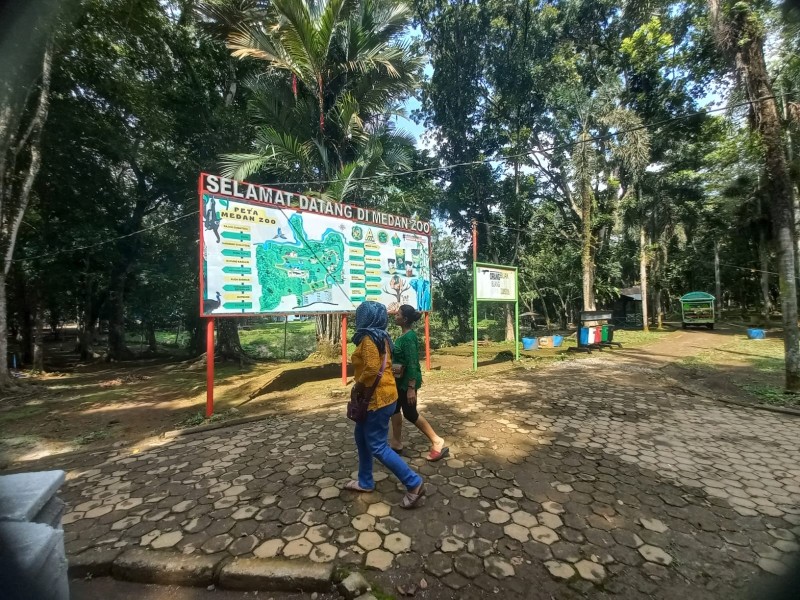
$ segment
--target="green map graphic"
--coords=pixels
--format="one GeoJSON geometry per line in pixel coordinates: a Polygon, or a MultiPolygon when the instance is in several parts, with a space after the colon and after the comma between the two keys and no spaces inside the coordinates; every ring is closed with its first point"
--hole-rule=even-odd
{"type": "Polygon", "coordinates": [[[304,229],[302,216],[294,213],[288,221],[296,241],[274,240],[265,241],[256,248],[256,264],[259,282],[262,287],[260,302],[262,311],[271,311],[278,307],[282,298],[293,295],[296,299],[296,308],[320,301],[314,297],[317,293],[329,291],[334,285],[343,283],[345,243],[344,236],[340,233],[331,229],[326,230],[319,241],[309,239],[304,229]]]}

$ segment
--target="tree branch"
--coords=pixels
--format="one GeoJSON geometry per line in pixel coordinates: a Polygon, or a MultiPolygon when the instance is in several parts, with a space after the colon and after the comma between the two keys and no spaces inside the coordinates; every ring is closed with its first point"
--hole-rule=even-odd
{"type": "Polygon", "coordinates": [[[6,235],[6,246],[3,267],[4,276],[8,274],[11,266],[18,232],[30,199],[30,194],[41,164],[40,144],[43,127],[46,120],[49,107],[49,97],[52,61],[52,40],[49,40],[45,48],[42,72],[42,81],[39,100],[32,123],[31,129],[33,137],[30,142],[30,162],[23,186],[21,190],[18,208],[11,224],[11,228],[6,235]]]}

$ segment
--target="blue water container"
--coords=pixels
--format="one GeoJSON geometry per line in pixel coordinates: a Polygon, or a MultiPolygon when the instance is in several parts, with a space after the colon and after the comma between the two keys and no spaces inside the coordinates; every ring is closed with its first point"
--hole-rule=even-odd
{"type": "Polygon", "coordinates": [[[754,328],[747,328],[747,334],[749,339],[758,340],[762,340],[766,338],[766,333],[764,329],[754,328]]]}
{"type": "Polygon", "coordinates": [[[558,335],[554,335],[552,336],[553,342],[553,348],[557,348],[561,346],[563,342],[563,336],[558,335]]]}
{"type": "Polygon", "coordinates": [[[527,351],[531,350],[535,350],[537,347],[537,338],[528,338],[522,337],[523,350],[527,351]]]}
{"type": "Polygon", "coordinates": [[[589,344],[589,327],[581,327],[579,334],[579,345],[584,346],[589,344]]]}

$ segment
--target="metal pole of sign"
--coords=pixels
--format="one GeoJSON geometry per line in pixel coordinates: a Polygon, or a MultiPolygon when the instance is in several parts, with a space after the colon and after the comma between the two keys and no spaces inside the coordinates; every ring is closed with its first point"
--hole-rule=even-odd
{"type": "Polygon", "coordinates": [[[347,321],[347,315],[343,313],[341,321],[341,336],[342,358],[341,372],[342,374],[342,385],[347,386],[347,364],[348,360],[347,321]]]}
{"type": "Polygon", "coordinates": [[[288,315],[285,316],[284,327],[284,347],[283,358],[286,359],[287,353],[287,341],[288,319],[288,315]]]}
{"type": "Polygon", "coordinates": [[[515,322],[516,326],[515,331],[515,358],[518,363],[519,359],[519,335],[520,331],[519,314],[519,300],[518,277],[518,273],[515,268],[514,276],[515,278],[515,290],[516,294],[515,305],[515,322]]]}
{"type": "Polygon", "coordinates": [[[429,371],[431,370],[431,355],[430,332],[430,316],[429,312],[425,312],[425,339],[426,361],[426,370],[429,371]]]}
{"type": "Polygon", "coordinates": [[[472,237],[473,259],[473,371],[477,371],[478,363],[478,316],[477,311],[478,307],[477,296],[477,270],[476,266],[477,258],[477,224],[475,220],[472,221],[472,237]]]}
{"type": "Polygon", "coordinates": [[[205,414],[206,418],[210,418],[213,414],[214,408],[214,318],[208,318],[206,326],[206,350],[207,372],[207,387],[206,410],[205,414]]]}

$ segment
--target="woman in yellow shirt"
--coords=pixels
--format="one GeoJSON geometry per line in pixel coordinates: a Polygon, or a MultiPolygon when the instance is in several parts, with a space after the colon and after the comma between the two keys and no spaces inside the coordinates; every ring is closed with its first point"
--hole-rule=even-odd
{"type": "Polygon", "coordinates": [[[402,508],[414,508],[425,493],[422,478],[410,468],[388,444],[388,432],[390,419],[394,413],[397,399],[397,389],[392,370],[392,341],[386,329],[388,325],[388,314],[385,306],[376,302],[368,301],[361,304],[356,311],[356,333],[352,341],[358,346],[352,357],[355,374],[355,386],[363,391],[372,388],[383,365],[383,372],[370,400],[366,420],[355,425],[355,442],[358,450],[359,462],[358,479],[347,483],[344,489],[366,493],[374,491],[373,458],[377,459],[393,473],[408,490],[401,503],[402,508]]]}

